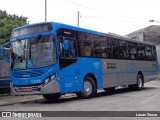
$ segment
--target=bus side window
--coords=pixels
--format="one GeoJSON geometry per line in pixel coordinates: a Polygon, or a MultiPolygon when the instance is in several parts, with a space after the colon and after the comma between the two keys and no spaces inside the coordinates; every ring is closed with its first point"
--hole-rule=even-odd
{"type": "Polygon", "coordinates": [[[119,54],[120,59],[129,59],[128,50],[128,42],[127,41],[119,40],[119,44],[120,48],[119,52],[120,56],[119,54]]]}
{"type": "Polygon", "coordinates": [[[119,57],[119,43],[117,39],[116,39],[112,41],[112,45],[113,49],[114,59],[118,59],[119,57]]]}
{"type": "Polygon", "coordinates": [[[118,59],[119,57],[119,43],[117,39],[108,38],[107,48],[108,50],[107,49],[108,54],[108,58],[111,59],[118,59]]]}
{"type": "Polygon", "coordinates": [[[60,53],[60,57],[69,58],[76,58],[77,57],[76,48],[76,44],[75,40],[65,39],[62,37],[60,37],[59,40],[59,45],[60,53]],[[68,44],[67,47],[68,47],[66,50],[66,45],[64,44],[68,44]]]}
{"type": "Polygon", "coordinates": [[[134,43],[129,42],[129,47],[128,45],[129,51],[129,58],[132,60],[137,60],[137,51],[136,44],[134,43]]]}
{"type": "Polygon", "coordinates": [[[106,51],[108,55],[109,60],[110,59],[113,59],[114,58],[112,45],[112,42],[109,38],[107,45],[107,51],[106,51]]]}
{"type": "Polygon", "coordinates": [[[140,60],[145,60],[145,49],[144,45],[140,44],[137,44],[137,59],[140,60]]]}
{"type": "Polygon", "coordinates": [[[69,57],[74,58],[77,56],[76,53],[76,45],[74,40],[69,40],[69,57]]]}
{"type": "Polygon", "coordinates": [[[156,59],[156,48],[154,47],[152,47],[152,53],[153,59],[151,60],[155,61],[156,59]]]}
{"type": "Polygon", "coordinates": [[[145,49],[146,55],[146,60],[151,61],[152,59],[152,50],[151,46],[146,45],[145,49]]]}
{"type": "Polygon", "coordinates": [[[77,35],[79,35],[77,37],[79,49],[79,55],[83,57],[92,57],[92,53],[91,55],[93,47],[92,46],[92,35],[87,33],[80,32],[79,31],[77,35]]]}

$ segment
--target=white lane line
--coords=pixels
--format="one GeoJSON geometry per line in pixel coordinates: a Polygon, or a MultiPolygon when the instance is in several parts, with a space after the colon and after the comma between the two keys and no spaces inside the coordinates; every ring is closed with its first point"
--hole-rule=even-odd
{"type": "Polygon", "coordinates": [[[148,102],[153,99],[157,96],[159,96],[157,94],[153,96],[142,102],[141,105],[147,102],[148,102]]]}

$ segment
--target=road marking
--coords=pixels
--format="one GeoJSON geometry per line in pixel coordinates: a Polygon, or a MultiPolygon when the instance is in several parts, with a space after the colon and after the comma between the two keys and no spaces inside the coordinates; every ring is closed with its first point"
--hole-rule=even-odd
{"type": "Polygon", "coordinates": [[[159,96],[157,94],[153,96],[142,102],[141,105],[147,102],[148,102],[153,99],[157,96],[159,96]]]}

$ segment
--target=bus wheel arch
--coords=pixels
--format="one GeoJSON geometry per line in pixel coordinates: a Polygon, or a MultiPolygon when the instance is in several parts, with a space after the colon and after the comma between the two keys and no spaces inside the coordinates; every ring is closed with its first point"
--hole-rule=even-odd
{"type": "Polygon", "coordinates": [[[96,90],[97,88],[97,82],[96,78],[92,73],[88,73],[84,78],[88,77],[92,78],[96,86],[96,90]]]}
{"type": "Polygon", "coordinates": [[[95,76],[92,74],[91,73],[87,74],[84,78],[83,83],[83,90],[81,92],[77,92],[76,95],[80,98],[82,98],[87,99],[92,97],[95,96],[96,92],[97,94],[97,84],[95,76]]]}

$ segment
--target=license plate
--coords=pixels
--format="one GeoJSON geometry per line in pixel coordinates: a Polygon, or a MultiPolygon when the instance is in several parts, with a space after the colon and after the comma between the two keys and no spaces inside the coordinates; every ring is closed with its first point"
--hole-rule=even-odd
{"type": "Polygon", "coordinates": [[[28,92],[32,91],[32,88],[30,87],[25,87],[21,88],[21,91],[24,92],[28,92]]]}

